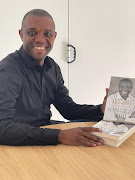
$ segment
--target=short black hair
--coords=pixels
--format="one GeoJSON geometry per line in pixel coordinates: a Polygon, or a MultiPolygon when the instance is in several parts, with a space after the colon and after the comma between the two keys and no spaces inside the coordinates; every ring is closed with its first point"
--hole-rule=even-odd
{"type": "Polygon", "coordinates": [[[130,82],[133,88],[133,83],[130,79],[126,78],[123,79],[121,79],[119,83],[119,87],[120,85],[120,83],[123,82],[130,82]]]}
{"type": "Polygon", "coordinates": [[[27,16],[32,15],[43,17],[47,17],[51,18],[54,24],[54,28],[55,26],[55,24],[53,19],[51,15],[46,11],[42,9],[34,9],[30,11],[25,14],[22,21],[21,29],[22,29],[24,22],[27,16]]]}

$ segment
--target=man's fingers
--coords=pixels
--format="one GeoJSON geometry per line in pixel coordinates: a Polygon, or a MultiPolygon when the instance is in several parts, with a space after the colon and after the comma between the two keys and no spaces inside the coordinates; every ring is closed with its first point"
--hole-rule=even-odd
{"type": "Polygon", "coordinates": [[[94,147],[102,145],[102,143],[93,141],[91,140],[86,139],[88,140],[84,140],[80,139],[80,143],[78,144],[91,147],[94,147]]]}
{"type": "Polygon", "coordinates": [[[89,133],[83,132],[82,135],[83,136],[88,139],[95,141],[100,142],[102,143],[103,141],[99,138],[96,136],[92,135],[89,133]]]}
{"type": "Polygon", "coordinates": [[[102,113],[104,114],[106,104],[108,93],[109,89],[107,87],[106,90],[106,96],[104,97],[103,104],[101,106],[102,113]]]}
{"type": "Polygon", "coordinates": [[[92,142],[92,140],[94,144],[99,145],[100,145],[104,143],[104,140],[101,139],[96,136],[90,134],[89,132],[102,132],[102,129],[100,129],[92,127],[86,127],[82,128],[83,131],[81,133],[81,140],[84,140],[86,144],[89,140],[90,141],[92,142]]]}
{"type": "Polygon", "coordinates": [[[96,136],[92,135],[91,134],[86,132],[82,132],[81,136],[82,134],[82,138],[81,139],[86,141],[90,140],[94,142],[96,142],[103,143],[104,141],[96,136]]]}
{"type": "Polygon", "coordinates": [[[102,132],[102,129],[91,127],[83,127],[82,130],[88,133],[89,132],[102,132]]]}
{"type": "Polygon", "coordinates": [[[92,147],[96,147],[97,146],[96,143],[88,141],[80,140],[82,145],[92,147]]]}
{"type": "Polygon", "coordinates": [[[108,96],[109,89],[107,87],[106,90],[106,96],[108,96]]]}

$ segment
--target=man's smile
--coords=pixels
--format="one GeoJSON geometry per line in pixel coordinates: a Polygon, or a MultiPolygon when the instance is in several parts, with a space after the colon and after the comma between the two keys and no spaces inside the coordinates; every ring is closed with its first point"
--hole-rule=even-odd
{"type": "Polygon", "coordinates": [[[37,54],[44,54],[47,50],[48,46],[44,47],[46,46],[33,46],[33,52],[35,52],[37,54]]]}
{"type": "Polygon", "coordinates": [[[46,48],[44,47],[34,47],[34,49],[40,50],[44,50],[46,48]]]}

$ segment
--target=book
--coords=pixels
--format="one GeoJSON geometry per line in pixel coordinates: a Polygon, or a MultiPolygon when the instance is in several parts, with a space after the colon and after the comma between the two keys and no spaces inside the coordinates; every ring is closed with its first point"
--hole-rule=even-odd
{"type": "Polygon", "coordinates": [[[119,147],[125,140],[135,132],[135,78],[114,77],[111,77],[111,79],[107,99],[104,116],[102,120],[94,125],[93,127],[99,128],[102,129],[102,133],[98,132],[92,132],[91,134],[95,135],[103,139],[104,140],[104,144],[110,145],[115,147],[119,147]]]}

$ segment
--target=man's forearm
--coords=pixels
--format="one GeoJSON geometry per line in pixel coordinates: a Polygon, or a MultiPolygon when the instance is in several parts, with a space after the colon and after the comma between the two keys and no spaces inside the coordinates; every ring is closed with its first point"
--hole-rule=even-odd
{"type": "Polygon", "coordinates": [[[0,144],[7,145],[55,145],[59,143],[58,140],[58,135],[60,131],[59,129],[52,129],[44,128],[46,129],[31,126],[23,123],[15,122],[12,120],[2,120],[4,121],[0,121],[0,144]]]}
{"type": "Polygon", "coordinates": [[[67,120],[83,119],[88,119],[92,118],[94,119],[99,118],[103,118],[103,114],[101,108],[101,106],[99,105],[96,106],[92,105],[83,105],[75,104],[71,105],[70,103],[70,105],[66,107],[66,105],[64,106],[63,104],[62,110],[64,118],[69,119],[67,120]]]}

